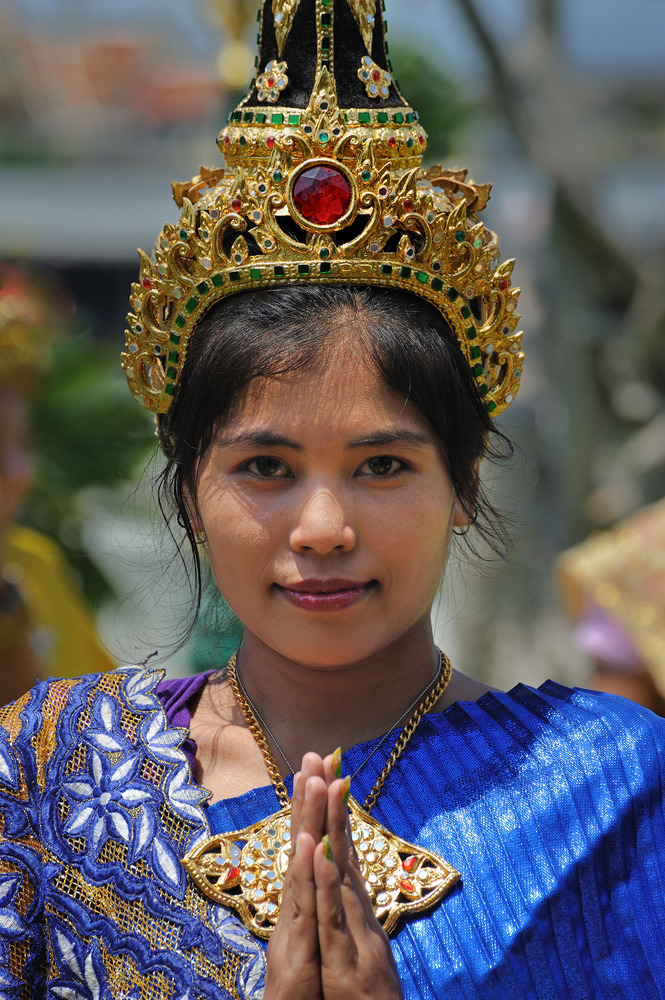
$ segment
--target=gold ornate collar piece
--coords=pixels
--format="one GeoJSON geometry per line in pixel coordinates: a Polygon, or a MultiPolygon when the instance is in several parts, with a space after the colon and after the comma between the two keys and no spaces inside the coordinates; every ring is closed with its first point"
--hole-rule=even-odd
{"type": "Polygon", "coordinates": [[[357,284],[402,289],[431,302],[446,319],[476,379],[488,411],[496,416],[510,404],[519,386],[522,365],[521,334],[516,333],[518,289],[510,288],[514,261],[501,261],[497,236],[477,219],[489,199],[490,185],[476,185],[464,171],[421,166],[428,139],[416,112],[400,94],[387,56],[383,16],[379,0],[264,0],[261,9],[256,79],[218,138],[225,165],[203,169],[190,181],[173,185],[174,197],[182,212],[178,225],[165,225],[151,257],[140,251],[140,275],[133,287],[122,363],[132,394],[150,411],[163,414],[170,408],[196,325],[213,304],[240,292],[294,284],[357,284]]]}
{"type": "MultiPolygon", "coordinates": [[[[212,836],[200,844],[183,859],[184,868],[204,894],[214,901],[237,911],[247,928],[261,938],[269,938],[279,916],[282,891],[291,849],[291,808],[288,793],[259,723],[238,682],[235,655],[228,663],[228,679],[245,720],[263,755],[269,775],[283,808],[278,812],[242,830],[212,836]]],[[[452,671],[449,659],[441,654],[441,667],[429,692],[411,714],[374,786],[366,798],[364,808],[350,795],[349,812],[353,843],[377,919],[389,935],[401,919],[429,910],[443,898],[460,878],[460,874],[445,860],[433,852],[402,839],[377,822],[370,813],[388,775],[403,752],[423,717],[438,701],[448,685],[452,671]]]]}
{"type": "MultiPolygon", "coordinates": [[[[282,889],[288,865],[291,844],[290,811],[288,807],[244,830],[211,837],[187,855],[183,862],[185,869],[204,894],[214,901],[237,911],[245,926],[254,934],[265,939],[269,938],[279,915],[282,889]]],[[[387,830],[350,796],[349,809],[353,842],[376,916],[388,935],[394,930],[399,920],[431,909],[446,895],[460,877],[456,870],[433,852],[413,845],[387,830]]]]}

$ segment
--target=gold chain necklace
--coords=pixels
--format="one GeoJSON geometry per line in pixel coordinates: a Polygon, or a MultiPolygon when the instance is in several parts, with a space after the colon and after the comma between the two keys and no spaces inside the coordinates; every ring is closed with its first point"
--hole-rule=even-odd
{"type": "MultiPolygon", "coordinates": [[[[184,857],[183,866],[196,884],[209,899],[236,910],[248,929],[261,938],[268,939],[279,916],[282,890],[290,856],[291,836],[291,804],[289,794],[252,706],[239,684],[234,653],[227,666],[228,681],[248,728],[262,753],[270,779],[282,807],[280,811],[242,830],[213,836],[201,843],[184,857]]],[[[376,916],[388,934],[394,929],[400,918],[430,909],[445,896],[461,875],[443,859],[427,849],[418,847],[396,836],[371,817],[370,813],[390,772],[399,759],[425,714],[431,710],[448,686],[452,671],[449,659],[441,652],[440,667],[431,690],[414,710],[397,739],[386,763],[362,806],[351,795],[348,802],[352,839],[376,916]]]]}

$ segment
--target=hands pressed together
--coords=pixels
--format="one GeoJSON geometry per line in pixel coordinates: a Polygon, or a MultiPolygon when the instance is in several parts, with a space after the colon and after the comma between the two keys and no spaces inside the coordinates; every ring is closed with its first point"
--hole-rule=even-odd
{"type": "Polygon", "coordinates": [[[404,1000],[388,939],[375,916],[352,844],[346,804],[349,780],[338,779],[332,755],[322,760],[316,753],[307,753],[303,759],[301,771],[294,778],[291,824],[293,851],[282,896],[280,915],[268,947],[264,1000],[404,1000]]]}

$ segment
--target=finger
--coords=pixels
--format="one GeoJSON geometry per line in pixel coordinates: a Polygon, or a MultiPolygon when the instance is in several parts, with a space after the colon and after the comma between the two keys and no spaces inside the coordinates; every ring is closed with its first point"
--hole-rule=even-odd
{"type": "Polygon", "coordinates": [[[323,759],[324,777],[328,786],[330,786],[334,780],[342,778],[342,755],[341,748],[337,748],[333,754],[327,756],[323,759]]]}
{"type": "Polygon", "coordinates": [[[301,824],[301,818],[307,779],[311,776],[316,775],[323,776],[323,763],[318,755],[314,753],[307,753],[303,757],[300,771],[294,776],[294,782],[291,806],[291,829],[293,850],[295,850],[295,843],[301,824]]]}
{"type": "Polygon", "coordinates": [[[347,875],[349,867],[349,854],[352,849],[351,831],[347,806],[351,779],[348,775],[344,780],[334,780],[328,789],[326,832],[329,836],[335,862],[342,879],[347,875]]]}
{"type": "MultiPolygon", "coordinates": [[[[265,983],[288,976],[289,970],[298,973],[297,978],[308,982],[310,989],[303,996],[320,996],[320,967],[315,883],[313,869],[313,857],[316,845],[310,836],[303,833],[298,837],[295,854],[290,866],[282,897],[279,918],[270,940],[268,951],[268,975],[265,983]]],[[[288,995],[300,995],[300,991],[291,989],[288,995]]]]}
{"type": "Polygon", "coordinates": [[[321,956],[322,967],[329,966],[339,969],[354,960],[354,946],[349,933],[345,903],[342,893],[342,884],[338,868],[334,862],[330,840],[326,837],[323,842],[317,845],[313,857],[313,868],[315,884],[318,940],[321,956]]]}

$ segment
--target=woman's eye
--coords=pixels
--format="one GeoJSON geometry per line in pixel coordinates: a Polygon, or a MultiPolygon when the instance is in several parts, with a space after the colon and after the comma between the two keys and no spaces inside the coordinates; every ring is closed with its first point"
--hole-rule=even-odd
{"type": "Polygon", "coordinates": [[[268,456],[262,456],[253,459],[244,464],[243,468],[254,475],[264,478],[285,478],[290,477],[291,473],[287,466],[278,459],[268,456]]]}
{"type": "Polygon", "coordinates": [[[362,474],[383,477],[394,475],[402,471],[405,467],[405,463],[397,459],[390,456],[376,456],[367,460],[360,468],[359,472],[362,474]]]}

